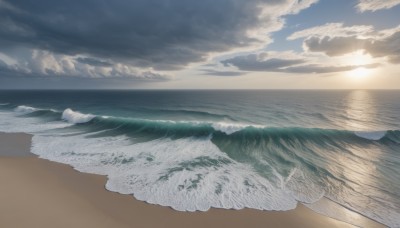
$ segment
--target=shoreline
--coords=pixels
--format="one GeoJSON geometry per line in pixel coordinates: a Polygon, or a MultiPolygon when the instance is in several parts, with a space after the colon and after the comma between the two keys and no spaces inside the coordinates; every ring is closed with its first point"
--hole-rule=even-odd
{"type": "MultiPolygon", "coordinates": [[[[206,212],[180,212],[167,207],[151,204],[137,200],[131,195],[124,195],[106,190],[105,185],[108,177],[99,175],[78,172],[68,165],[41,159],[30,153],[31,135],[22,133],[0,133],[0,182],[5,183],[0,194],[0,227],[7,227],[214,227],[219,226],[244,227],[355,227],[350,224],[321,215],[299,203],[296,209],[288,211],[262,211],[253,209],[231,210],[213,208],[206,212]]],[[[380,227],[383,226],[369,219],[364,225],[370,227],[380,227]]]]}

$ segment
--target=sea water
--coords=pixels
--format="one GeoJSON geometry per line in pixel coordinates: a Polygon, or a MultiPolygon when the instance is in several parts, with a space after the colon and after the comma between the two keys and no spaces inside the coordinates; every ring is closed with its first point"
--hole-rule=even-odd
{"type": "Polygon", "coordinates": [[[346,220],[340,213],[318,206],[322,199],[392,227],[400,227],[400,91],[358,91],[0,91],[0,132],[25,132],[33,134],[32,152],[43,158],[71,165],[79,171],[105,175],[109,178],[106,185],[107,190],[131,195],[148,203],[168,206],[180,211],[205,211],[211,208],[241,209],[246,208],[277,211],[294,209],[299,202],[317,211],[335,218],[346,220]]]}

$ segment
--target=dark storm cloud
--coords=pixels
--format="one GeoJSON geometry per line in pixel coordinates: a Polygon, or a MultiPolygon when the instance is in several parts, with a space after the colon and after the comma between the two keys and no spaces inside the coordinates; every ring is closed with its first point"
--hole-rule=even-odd
{"type": "Polygon", "coordinates": [[[264,60],[260,59],[259,55],[255,54],[249,54],[251,55],[239,56],[220,62],[226,66],[235,66],[241,70],[246,71],[280,71],[281,68],[299,64],[307,62],[302,59],[286,59],[272,58],[264,60]]]}
{"type": "MultiPolygon", "coordinates": [[[[149,67],[166,70],[180,69],[188,63],[202,61],[209,52],[219,52],[261,43],[263,42],[248,35],[247,30],[267,25],[273,19],[259,16],[262,10],[261,4],[275,5],[288,5],[290,1],[280,0],[146,0],[82,0],[78,1],[62,0],[2,0],[0,4],[0,46],[23,46],[33,49],[45,50],[59,54],[74,55],[81,54],[102,59],[111,59],[140,67],[149,67]]],[[[103,64],[85,58],[87,64],[103,64]]]]}

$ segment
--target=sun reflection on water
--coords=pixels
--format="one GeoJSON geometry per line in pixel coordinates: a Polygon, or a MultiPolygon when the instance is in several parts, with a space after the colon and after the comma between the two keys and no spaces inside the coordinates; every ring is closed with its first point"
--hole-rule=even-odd
{"type": "MultiPolygon", "coordinates": [[[[355,137],[348,140],[337,142],[337,146],[341,149],[334,149],[330,148],[325,154],[326,164],[326,168],[335,178],[328,177],[327,193],[326,197],[315,203],[308,206],[324,213],[334,218],[338,218],[349,223],[362,227],[369,227],[375,225],[368,219],[364,216],[354,211],[364,211],[368,207],[368,211],[383,210],[378,199],[386,197],[380,190],[382,183],[379,181],[383,178],[376,166],[384,152],[374,141],[355,137]]],[[[344,128],[351,131],[372,131],[377,127],[376,120],[378,113],[376,101],[370,91],[358,90],[349,92],[342,101],[342,108],[344,119],[344,128]]]]}
{"type": "Polygon", "coordinates": [[[375,101],[369,92],[364,90],[353,91],[346,96],[344,103],[345,109],[346,125],[346,129],[358,131],[367,130],[373,130],[374,120],[377,116],[377,112],[376,108],[375,101]]]}

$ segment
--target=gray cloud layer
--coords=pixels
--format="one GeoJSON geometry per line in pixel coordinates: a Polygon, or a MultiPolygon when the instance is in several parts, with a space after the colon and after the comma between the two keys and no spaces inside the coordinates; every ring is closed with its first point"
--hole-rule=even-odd
{"type": "Polygon", "coordinates": [[[114,64],[104,61],[93,58],[85,57],[79,57],[75,60],[81,63],[86,64],[93,66],[104,67],[110,67],[114,64]]]}
{"type": "Polygon", "coordinates": [[[156,72],[146,70],[140,71],[135,68],[121,64],[114,64],[90,58],[75,58],[68,56],[50,54],[50,52],[34,50],[32,56],[28,56],[18,64],[8,64],[0,59],[0,77],[13,77],[17,78],[26,77],[41,77],[43,78],[56,77],[93,78],[118,78],[123,79],[153,81],[164,81],[172,78],[168,75],[156,72]]]}
{"type": "Polygon", "coordinates": [[[367,68],[375,68],[379,66],[379,64],[370,64],[358,66],[351,65],[341,66],[323,66],[315,64],[311,64],[307,65],[297,66],[287,68],[282,70],[281,72],[292,73],[303,73],[308,74],[313,73],[320,74],[333,73],[349,71],[354,70],[360,67],[367,68]]]}
{"type": "Polygon", "coordinates": [[[239,56],[220,62],[226,66],[232,65],[237,67],[241,70],[246,71],[277,71],[277,68],[278,69],[294,65],[299,65],[297,64],[305,63],[305,60],[301,59],[286,59],[272,58],[264,60],[258,57],[260,56],[256,54],[249,54],[251,55],[239,56]]]}
{"type": "Polygon", "coordinates": [[[234,71],[221,71],[209,69],[200,70],[203,72],[203,75],[218,76],[225,76],[223,77],[230,76],[241,76],[247,74],[246,72],[234,71]]]}
{"type": "Polygon", "coordinates": [[[239,56],[229,59],[220,62],[226,66],[234,66],[243,71],[270,72],[293,73],[308,74],[312,73],[316,73],[320,74],[342,72],[346,71],[350,71],[360,67],[370,68],[374,68],[378,67],[378,64],[359,65],[357,66],[350,65],[340,66],[335,66],[315,64],[310,63],[307,59],[299,57],[295,59],[291,58],[265,58],[269,56],[265,53],[257,54],[252,54],[243,56],[239,56]]]}

